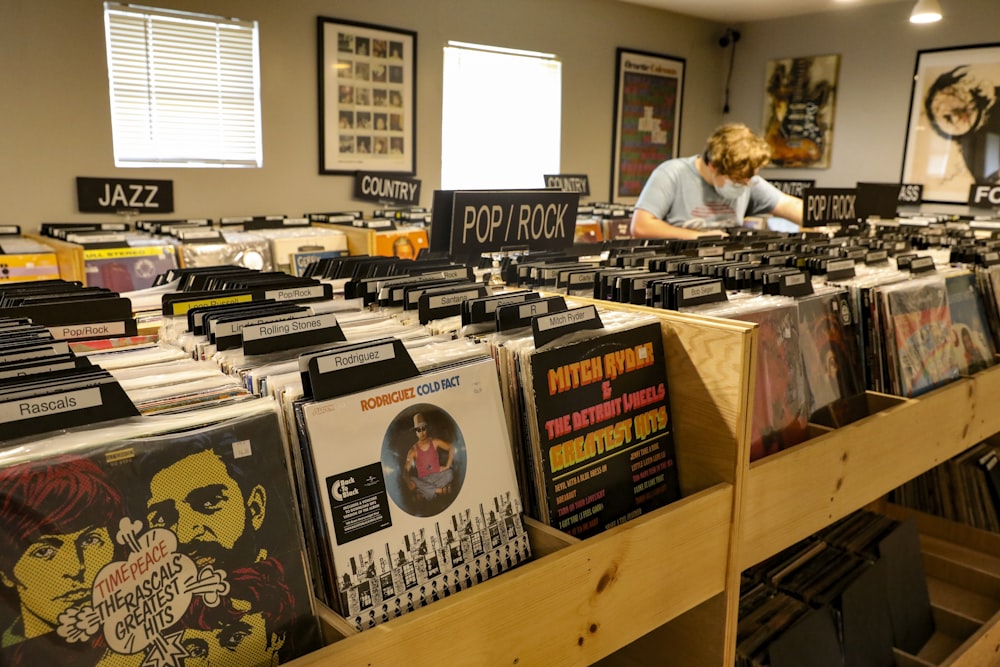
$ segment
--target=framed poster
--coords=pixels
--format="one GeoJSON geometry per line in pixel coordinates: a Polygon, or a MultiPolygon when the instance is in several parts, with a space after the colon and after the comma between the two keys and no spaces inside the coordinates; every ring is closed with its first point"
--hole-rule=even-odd
{"type": "Polygon", "coordinates": [[[833,124],[840,56],[835,54],[770,60],[766,67],[766,86],[764,104],[764,136],[772,151],[771,167],[794,168],[829,168],[833,133],[833,124]]]}
{"type": "Polygon", "coordinates": [[[901,182],[923,184],[923,201],[946,203],[968,203],[970,186],[976,184],[996,184],[1000,181],[1000,112],[996,103],[1000,90],[1000,43],[974,46],[918,51],[911,97],[901,182]]]}
{"type": "Polygon", "coordinates": [[[358,171],[399,173],[411,175],[415,173],[416,53],[416,32],[324,17],[318,17],[319,129],[320,174],[348,174],[358,171]]]}
{"type": "Polygon", "coordinates": [[[668,159],[678,157],[684,77],[686,63],[685,59],[626,49],[618,47],[616,57],[616,76],[611,185],[611,202],[635,203],[649,175],[657,165],[668,159]]]}

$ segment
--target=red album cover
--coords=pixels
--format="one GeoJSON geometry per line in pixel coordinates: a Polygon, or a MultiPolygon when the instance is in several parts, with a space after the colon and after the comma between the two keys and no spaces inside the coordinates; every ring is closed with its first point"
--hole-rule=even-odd
{"type": "Polygon", "coordinates": [[[760,325],[756,381],[750,450],[750,460],[754,461],[801,442],[805,440],[808,420],[808,393],[800,350],[797,305],[790,301],[767,309],[733,315],[735,319],[755,322],[760,325]]]}
{"type": "Polygon", "coordinates": [[[8,449],[0,455],[0,580],[4,584],[0,615],[0,664],[25,667],[44,665],[189,667],[196,664],[273,665],[287,662],[321,646],[305,572],[302,545],[277,412],[247,408],[248,415],[176,434],[129,437],[120,430],[95,445],[105,432],[54,452],[39,445],[29,457],[8,449]]]}
{"type": "Polygon", "coordinates": [[[952,341],[952,330],[946,285],[942,278],[934,277],[928,280],[912,280],[883,289],[883,297],[893,334],[887,343],[896,354],[892,370],[895,390],[902,396],[914,397],[959,377],[960,365],[952,341]]]}
{"type": "Polygon", "coordinates": [[[840,426],[866,415],[860,409],[866,402],[858,399],[865,393],[864,375],[858,343],[858,333],[847,291],[832,292],[799,299],[799,338],[808,392],[808,420],[835,427],[840,426]]]}

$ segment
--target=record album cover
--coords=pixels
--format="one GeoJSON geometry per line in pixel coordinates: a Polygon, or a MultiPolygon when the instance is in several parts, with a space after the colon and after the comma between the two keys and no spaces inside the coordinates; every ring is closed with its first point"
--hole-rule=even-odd
{"type": "Polygon", "coordinates": [[[758,323],[760,327],[756,380],[749,460],[753,461],[799,443],[805,439],[808,420],[808,393],[800,348],[800,335],[796,305],[791,303],[749,313],[741,313],[735,318],[758,323]]]}
{"type": "Polygon", "coordinates": [[[858,342],[858,332],[847,292],[839,291],[821,294],[799,300],[799,339],[808,391],[808,412],[810,421],[826,423],[836,426],[847,424],[864,414],[851,414],[857,402],[849,400],[865,393],[864,374],[858,342]]]}
{"type": "Polygon", "coordinates": [[[533,420],[537,482],[543,520],[576,537],[588,537],[680,498],[661,328],[658,323],[651,323],[532,353],[530,360],[534,405],[526,408],[533,420]]]}
{"type": "Polygon", "coordinates": [[[155,665],[159,667],[188,667],[201,664],[270,665],[285,663],[321,645],[307,584],[303,553],[277,412],[247,407],[248,415],[175,434],[135,437],[120,431],[100,442],[73,446],[21,459],[7,451],[0,462],[0,580],[2,584],[0,663],[13,666],[64,665],[155,665]]]}
{"type": "Polygon", "coordinates": [[[912,280],[886,289],[884,296],[894,337],[887,344],[895,354],[896,389],[902,396],[913,397],[959,377],[960,369],[959,360],[952,342],[952,328],[945,282],[938,278],[930,280],[912,280]]]}
{"type": "Polygon", "coordinates": [[[147,246],[93,249],[84,250],[85,273],[87,285],[102,287],[118,292],[128,292],[151,287],[158,275],[178,267],[175,248],[169,244],[162,246],[147,246]]]}
{"type": "Polygon", "coordinates": [[[976,287],[975,274],[964,272],[946,277],[949,309],[952,323],[952,337],[951,341],[961,373],[966,375],[975,373],[993,365],[995,352],[989,330],[983,301],[976,287]]]}
{"type": "Polygon", "coordinates": [[[319,506],[336,588],[330,592],[342,615],[362,631],[462,590],[525,562],[530,554],[502,408],[496,370],[492,359],[479,359],[359,393],[302,405],[302,410],[317,495],[312,501],[319,506]]]}

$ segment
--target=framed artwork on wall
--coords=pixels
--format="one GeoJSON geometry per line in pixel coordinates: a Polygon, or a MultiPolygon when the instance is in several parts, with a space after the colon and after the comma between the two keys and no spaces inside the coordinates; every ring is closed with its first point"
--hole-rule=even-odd
{"type": "Polygon", "coordinates": [[[416,55],[416,32],[325,17],[318,17],[319,136],[320,174],[351,174],[358,171],[389,172],[411,175],[415,173],[416,55]]]}
{"type": "Polygon", "coordinates": [[[766,66],[766,83],[763,118],[764,136],[772,151],[770,167],[791,168],[829,168],[833,134],[833,126],[840,57],[834,54],[770,60],[766,66]]]}
{"type": "Polygon", "coordinates": [[[981,45],[918,51],[910,103],[901,182],[923,184],[923,201],[942,203],[968,203],[971,185],[1000,183],[1000,109],[997,104],[1000,93],[1000,44],[981,45]]]}
{"type": "Polygon", "coordinates": [[[634,203],[649,175],[659,163],[678,156],[686,60],[679,58],[618,47],[616,55],[616,73],[611,184],[611,202],[634,203]]]}

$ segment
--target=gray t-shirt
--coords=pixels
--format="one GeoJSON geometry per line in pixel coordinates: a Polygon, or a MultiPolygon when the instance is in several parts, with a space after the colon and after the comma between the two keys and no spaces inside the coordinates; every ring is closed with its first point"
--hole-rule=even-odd
{"type": "Polygon", "coordinates": [[[772,211],[781,198],[781,191],[759,176],[754,176],[750,181],[750,186],[738,199],[725,199],[716,192],[715,188],[704,180],[698,172],[696,165],[697,156],[668,160],[658,165],[645,184],[635,206],[648,212],[665,221],[678,227],[708,229],[741,226],[745,215],[756,215],[772,211]]]}

